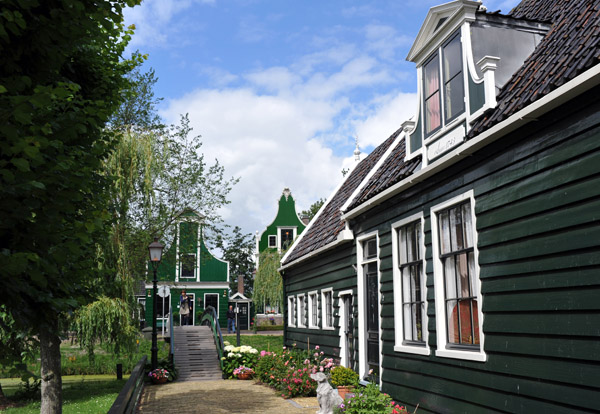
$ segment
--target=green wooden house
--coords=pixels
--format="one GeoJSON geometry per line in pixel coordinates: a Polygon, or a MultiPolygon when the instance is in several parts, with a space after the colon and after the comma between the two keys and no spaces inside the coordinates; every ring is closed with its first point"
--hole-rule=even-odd
{"type": "MultiPolygon", "coordinates": [[[[289,188],[284,188],[281,196],[278,202],[278,208],[276,216],[270,225],[259,235],[257,231],[256,242],[255,258],[257,269],[260,265],[260,253],[268,249],[276,250],[280,252],[284,251],[289,248],[296,239],[304,230],[308,221],[307,219],[300,219],[296,210],[295,201],[289,188]]],[[[258,313],[263,314],[267,312],[271,312],[280,313],[280,307],[276,304],[255,304],[258,313]]]]}
{"type": "Polygon", "coordinates": [[[600,0],[524,0],[507,15],[487,12],[480,2],[458,0],[431,8],[407,58],[416,64],[419,99],[414,118],[407,121],[349,173],[283,259],[285,310],[285,343],[306,348],[309,342],[358,372],[364,382],[374,380],[367,374],[372,368],[383,391],[412,410],[418,405],[418,413],[497,413],[597,412],[600,402],[600,108],[600,0]]]}
{"type": "MultiPolygon", "coordinates": [[[[180,324],[179,305],[181,291],[185,290],[192,301],[192,309],[189,324],[200,325],[200,316],[207,306],[212,306],[216,309],[221,327],[226,327],[227,320],[226,315],[229,293],[229,267],[228,263],[215,257],[205,245],[202,233],[202,217],[192,211],[183,211],[176,222],[172,240],[165,248],[162,259],[157,272],[159,287],[168,287],[168,295],[164,297],[158,296],[157,313],[159,326],[166,322],[170,304],[172,307],[175,326],[180,324]]],[[[146,325],[150,326],[152,319],[152,279],[153,275],[150,268],[145,286],[146,294],[146,325]]]]}

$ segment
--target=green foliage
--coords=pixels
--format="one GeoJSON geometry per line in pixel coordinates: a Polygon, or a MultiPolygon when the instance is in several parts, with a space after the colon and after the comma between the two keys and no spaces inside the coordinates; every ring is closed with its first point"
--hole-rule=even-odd
{"type": "Polygon", "coordinates": [[[259,260],[259,266],[256,272],[254,284],[254,303],[267,303],[275,306],[283,302],[283,283],[282,278],[278,270],[282,256],[275,249],[267,249],[260,253],[259,260]]]}
{"type": "Polygon", "coordinates": [[[256,328],[257,331],[279,331],[284,329],[284,326],[282,325],[260,325],[256,326],[256,328]]]}
{"type": "Polygon", "coordinates": [[[343,366],[337,366],[331,370],[331,384],[335,386],[358,386],[359,380],[359,375],[351,369],[343,366]]]}
{"type": "Polygon", "coordinates": [[[252,297],[254,284],[253,275],[255,264],[253,258],[255,246],[254,238],[252,234],[243,234],[241,228],[235,226],[230,235],[225,235],[219,234],[216,239],[215,245],[224,252],[223,259],[229,262],[229,268],[231,277],[230,290],[234,293],[238,292],[238,278],[242,275],[244,282],[244,295],[247,297],[252,297]]]}
{"type": "Polygon", "coordinates": [[[325,203],[325,199],[321,198],[315,202],[310,206],[308,210],[303,210],[301,214],[301,215],[306,216],[311,220],[312,220],[319,210],[323,205],[325,203]]]}
{"type": "Polygon", "coordinates": [[[248,368],[254,369],[258,358],[258,350],[249,346],[243,345],[239,347],[235,347],[225,340],[225,346],[222,359],[223,361],[223,374],[228,378],[234,378],[233,370],[243,365],[248,368]]]}
{"type": "Polygon", "coordinates": [[[333,360],[330,358],[325,358],[323,352],[318,351],[318,347],[314,350],[302,350],[294,348],[290,349],[284,348],[281,353],[260,351],[259,361],[256,366],[256,374],[260,381],[276,389],[281,392],[283,397],[288,398],[299,396],[311,396],[316,394],[317,383],[309,377],[311,373],[320,372],[327,374],[333,366],[333,360]]]}
{"type": "Polygon", "coordinates": [[[106,343],[112,346],[111,351],[118,355],[122,349],[130,351],[132,350],[137,331],[129,322],[130,318],[130,311],[125,302],[118,298],[101,297],[100,299],[90,304],[79,309],[76,314],[76,323],[79,340],[82,346],[87,350],[90,361],[94,360],[94,348],[97,343],[106,343]]]}
{"type": "Polygon", "coordinates": [[[402,407],[395,403],[389,395],[380,391],[377,384],[370,382],[367,386],[356,392],[354,396],[344,401],[344,403],[334,409],[334,414],[408,414],[406,408],[402,407]]]}
{"type": "MultiPolygon", "coordinates": [[[[283,348],[283,337],[276,335],[240,335],[240,344],[250,346],[257,349],[259,351],[265,350],[266,351],[272,351],[281,352],[283,348]]],[[[232,343],[236,343],[237,338],[236,335],[223,335],[223,339],[232,343]]]]}

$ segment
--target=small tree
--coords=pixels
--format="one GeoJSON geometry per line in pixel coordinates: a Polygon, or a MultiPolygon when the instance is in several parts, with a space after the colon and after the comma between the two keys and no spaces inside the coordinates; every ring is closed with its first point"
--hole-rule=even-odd
{"type": "Polygon", "coordinates": [[[253,276],[255,264],[253,259],[254,249],[254,239],[251,233],[243,234],[240,227],[235,226],[230,235],[226,235],[218,234],[215,245],[223,251],[223,259],[228,261],[231,280],[230,283],[230,288],[232,292],[238,292],[238,278],[243,276],[244,284],[244,295],[252,298],[254,286],[254,281],[253,276]]]}
{"type": "Polygon", "coordinates": [[[254,282],[254,302],[259,305],[263,303],[269,304],[273,306],[281,305],[283,300],[283,283],[282,278],[278,270],[282,256],[276,249],[267,249],[260,253],[259,260],[259,265],[254,282]]]}
{"type": "Polygon", "coordinates": [[[325,199],[321,198],[315,202],[310,206],[308,210],[303,210],[301,214],[304,216],[307,216],[311,221],[323,205],[325,203],[325,199]]]}

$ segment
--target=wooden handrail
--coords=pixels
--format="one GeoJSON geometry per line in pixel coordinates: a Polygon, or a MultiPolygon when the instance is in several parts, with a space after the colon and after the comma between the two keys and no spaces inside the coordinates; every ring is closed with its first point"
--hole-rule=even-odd
{"type": "Polygon", "coordinates": [[[147,356],[144,356],[135,366],[128,380],[108,412],[108,414],[129,414],[134,412],[142,389],[144,377],[144,370],[147,360],[147,356]]]}
{"type": "Polygon", "coordinates": [[[215,342],[217,349],[219,359],[219,363],[222,371],[224,366],[222,358],[224,350],[224,345],[221,331],[219,322],[214,307],[208,306],[204,311],[201,317],[201,325],[210,325],[212,329],[215,342]]]}

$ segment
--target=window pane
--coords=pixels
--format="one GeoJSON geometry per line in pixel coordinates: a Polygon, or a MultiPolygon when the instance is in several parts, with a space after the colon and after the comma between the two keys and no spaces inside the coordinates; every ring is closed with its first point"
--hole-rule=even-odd
{"type": "Polygon", "coordinates": [[[410,268],[411,280],[411,301],[415,302],[420,300],[420,284],[418,272],[418,268],[415,266],[411,266],[410,268]]]}
{"type": "Polygon", "coordinates": [[[454,257],[447,257],[444,261],[444,275],[446,286],[446,299],[452,299],[457,297],[455,274],[455,264],[454,257]]]}
{"type": "Polygon", "coordinates": [[[446,121],[451,120],[463,112],[465,107],[464,102],[464,82],[462,74],[461,72],[445,84],[444,96],[445,116],[446,121]]]}
{"type": "Polygon", "coordinates": [[[424,67],[425,94],[425,98],[429,98],[431,96],[435,93],[439,91],[439,78],[440,80],[439,71],[439,62],[436,54],[424,67]]]}
{"type": "Polygon", "coordinates": [[[476,299],[474,299],[471,303],[473,315],[473,325],[474,337],[473,344],[478,345],[480,344],[479,332],[478,313],[478,303],[476,299]]]}
{"type": "Polygon", "coordinates": [[[473,239],[473,229],[471,213],[471,208],[470,203],[462,204],[462,212],[464,224],[465,242],[465,248],[472,247],[474,246],[473,239]]]}
{"type": "Polygon", "coordinates": [[[406,237],[407,249],[407,261],[411,262],[415,260],[415,237],[414,226],[410,225],[406,227],[406,231],[407,239],[406,237]]]}
{"type": "Polygon", "coordinates": [[[403,307],[404,332],[404,339],[409,341],[413,339],[412,334],[411,308],[411,304],[404,304],[403,307]]]}
{"type": "Polygon", "coordinates": [[[448,342],[456,344],[459,343],[459,334],[458,315],[457,301],[448,301],[446,305],[447,309],[447,326],[448,342]]]}
{"type": "Polygon", "coordinates": [[[377,250],[376,239],[372,239],[370,240],[369,240],[363,244],[363,258],[366,259],[376,257],[377,253],[377,250]]]}
{"type": "Polygon", "coordinates": [[[460,213],[460,209],[456,208],[449,209],[450,223],[451,240],[452,246],[452,251],[455,251],[463,249],[463,231],[462,218],[460,213]]]}
{"type": "Polygon", "coordinates": [[[467,253],[462,253],[457,258],[457,264],[456,269],[458,273],[458,285],[459,283],[458,289],[460,293],[460,297],[470,297],[469,290],[469,272],[467,260],[467,253]]]}
{"type": "Polygon", "coordinates": [[[457,75],[462,69],[462,60],[461,51],[460,36],[456,36],[454,39],[443,48],[443,62],[444,78],[445,82],[457,75]]]}
{"type": "Polygon", "coordinates": [[[469,251],[468,255],[469,269],[470,281],[471,285],[470,292],[470,296],[476,296],[477,294],[477,290],[476,281],[477,281],[475,268],[474,253],[469,251]]]}
{"type": "Polygon", "coordinates": [[[403,301],[404,303],[409,302],[410,302],[410,271],[408,267],[406,267],[402,269],[402,283],[403,301]]]}
{"type": "Polygon", "coordinates": [[[440,244],[441,254],[445,254],[451,252],[450,235],[450,226],[447,212],[440,213],[440,224],[439,222],[441,238],[440,239],[440,244]]]}
{"type": "Polygon", "coordinates": [[[429,98],[425,102],[425,133],[429,134],[441,126],[440,99],[439,92],[436,92],[429,98]]]}
{"type": "Polygon", "coordinates": [[[415,320],[414,329],[414,334],[413,339],[417,341],[421,341],[423,340],[422,333],[422,309],[420,304],[415,304],[413,305],[414,313],[414,322],[415,320]]]}
{"type": "Polygon", "coordinates": [[[399,235],[399,248],[400,260],[400,264],[406,263],[407,261],[406,248],[407,243],[406,240],[406,227],[404,227],[400,230],[399,235]]]}
{"type": "Polygon", "coordinates": [[[416,243],[416,247],[417,255],[416,259],[420,259],[422,258],[423,252],[421,252],[421,224],[422,223],[419,222],[415,223],[416,243]]]}
{"type": "Polygon", "coordinates": [[[459,302],[460,310],[460,343],[467,345],[473,344],[473,334],[471,320],[471,301],[469,300],[459,302]]]}

